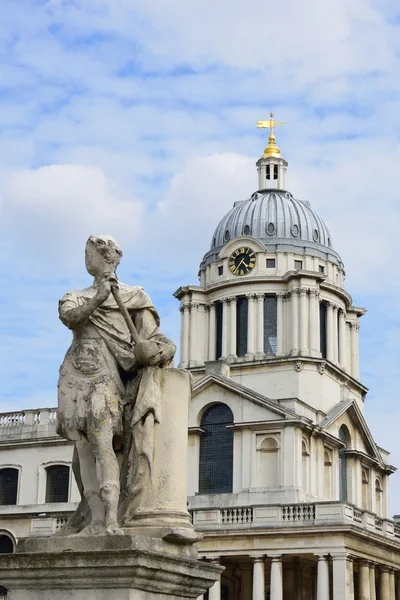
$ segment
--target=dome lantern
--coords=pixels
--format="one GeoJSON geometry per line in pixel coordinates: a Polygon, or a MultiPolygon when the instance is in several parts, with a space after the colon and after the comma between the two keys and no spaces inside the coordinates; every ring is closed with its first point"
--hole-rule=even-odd
{"type": "Polygon", "coordinates": [[[261,120],[257,121],[257,128],[269,128],[270,130],[268,145],[265,149],[262,157],[256,163],[258,174],[258,190],[273,189],[277,189],[281,190],[285,189],[285,176],[288,163],[281,156],[280,151],[275,142],[274,127],[278,125],[285,125],[285,122],[281,122],[275,121],[273,113],[271,111],[269,120],[261,120]]]}

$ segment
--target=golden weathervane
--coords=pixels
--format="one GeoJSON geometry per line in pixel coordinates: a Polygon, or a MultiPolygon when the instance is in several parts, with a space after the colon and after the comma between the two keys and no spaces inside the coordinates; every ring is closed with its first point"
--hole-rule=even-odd
{"type": "Polygon", "coordinates": [[[263,157],[265,158],[273,156],[276,157],[280,157],[280,152],[279,148],[275,145],[274,126],[282,126],[286,124],[285,122],[281,121],[275,121],[273,113],[271,111],[269,120],[258,120],[256,124],[257,128],[266,128],[270,129],[269,140],[268,146],[265,148],[263,157]]]}

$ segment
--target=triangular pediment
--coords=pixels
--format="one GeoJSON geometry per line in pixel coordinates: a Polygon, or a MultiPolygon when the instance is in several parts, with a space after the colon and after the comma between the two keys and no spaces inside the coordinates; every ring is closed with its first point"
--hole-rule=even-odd
{"type": "Polygon", "coordinates": [[[333,436],[338,437],[339,430],[342,425],[346,425],[353,439],[357,431],[357,445],[360,452],[364,453],[381,464],[383,464],[382,456],[375,442],[364,417],[355,399],[340,402],[331,410],[323,421],[319,423],[320,427],[333,436]]]}
{"type": "Polygon", "coordinates": [[[191,424],[193,427],[199,411],[203,410],[205,406],[220,402],[228,405],[231,409],[234,415],[234,422],[237,423],[263,421],[278,421],[290,419],[297,419],[298,417],[294,412],[281,406],[276,402],[256,392],[221,375],[209,374],[196,381],[193,387],[190,417],[191,424]]]}

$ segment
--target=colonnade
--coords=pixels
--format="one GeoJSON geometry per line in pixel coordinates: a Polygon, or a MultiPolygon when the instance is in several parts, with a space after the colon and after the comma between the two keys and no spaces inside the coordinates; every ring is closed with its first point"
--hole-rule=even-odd
{"type": "MultiPolygon", "coordinates": [[[[232,295],[208,302],[186,301],[181,304],[181,366],[194,366],[220,358],[237,359],[237,304],[239,296],[232,295]],[[221,356],[217,356],[217,303],[222,304],[222,323],[221,356]]],[[[320,292],[318,288],[297,287],[285,292],[275,293],[277,314],[277,339],[276,356],[303,356],[320,357],[320,292]]],[[[359,326],[358,321],[348,321],[344,307],[334,302],[322,300],[326,307],[326,359],[342,367],[355,377],[359,377],[358,334],[359,326]]],[[[261,359],[265,356],[264,347],[264,299],[267,294],[263,292],[246,293],[247,305],[247,351],[244,358],[248,360],[261,359]]]]}
{"type": "MultiPolygon", "coordinates": [[[[319,600],[400,600],[400,573],[385,565],[378,565],[370,561],[353,557],[344,552],[331,555],[323,554],[317,555],[317,574],[316,595],[312,594],[312,599],[319,600]],[[358,566],[358,593],[355,597],[354,574],[354,565],[356,561],[358,566]]],[[[266,568],[269,568],[269,600],[284,600],[284,576],[283,555],[260,554],[251,556],[253,563],[253,570],[251,600],[265,600],[266,578],[266,568]]],[[[219,580],[209,589],[209,600],[221,600],[221,581],[219,580]]],[[[220,563],[219,558],[212,561],[220,563]]]]}

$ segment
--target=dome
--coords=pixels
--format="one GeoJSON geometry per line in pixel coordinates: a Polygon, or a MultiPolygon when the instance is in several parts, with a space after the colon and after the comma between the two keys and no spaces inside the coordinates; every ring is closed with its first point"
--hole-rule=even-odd
{"type": "Polygon", "coordinates": [[[323,221],[311,207],[308,202],[296,199],[287,191],[272,189],[255,192],[249,199],[235,203],[233,207],[219,223],[212,238],[211,248],[204,258],[203,264],[211,261],[215,255],[227,242],[238,236],[250,236],[256,238],[272,251],[274,245],[276,251],[281,251],[310,254],[332,262],[343,268],[340,256],[333,250],[331,236],[327,227],[323,221]]]}

